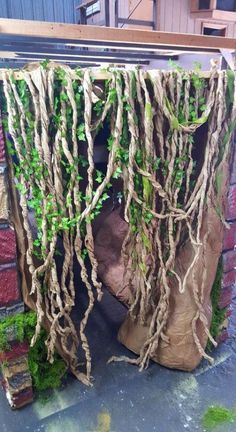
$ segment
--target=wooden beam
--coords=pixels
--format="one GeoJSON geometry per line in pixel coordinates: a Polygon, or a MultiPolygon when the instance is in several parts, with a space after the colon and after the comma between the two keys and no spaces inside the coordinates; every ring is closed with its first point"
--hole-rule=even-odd
{"type": "Polygon", "coordinates": [[[84,25],[42,22],[23,20],[0,19],[0,34],[10,35],[35,37],[39,36],[47,38],[64,39],[65,41],[69,39],[108,42],[116,41],[122,44],[128,43],[144,45],[147,44],[155,46],[162,45],[185,47],[224,49],[236,50],[236,39],[210,36],[197,35],[155,31],[150,30],[128,29],[108,28],[84,25]]]}

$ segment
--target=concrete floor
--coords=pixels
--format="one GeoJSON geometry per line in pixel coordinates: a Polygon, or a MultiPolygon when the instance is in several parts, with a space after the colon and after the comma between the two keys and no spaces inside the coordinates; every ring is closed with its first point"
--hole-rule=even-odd
{"type": "MultiPolygon", "coordinates": [[[[236,408],[236,340],[235,336],[214,351],[215,362],[214,367],[203,361],[194,373],[186,373],[166,369],[152,363],[148,370],[140,373],[136,367],[123,363],[105,364],[110,356],[122,354],[132,355],[116,341],[116,334],[125,313],[124,307],[108,294],[105,293],[102,303],[96,306],[96,311],[91,318],[88,333],[92,344],[94,384],[93,388],[86,388],[72,377],[68,377],[63,388],[54,392],[52,397],[47,403],[37,400],[33,404],[18,411],[11,411],[2,391],[0,395],[0,432],[137,432],[166,432],[203,431],[201,419],[204,412],[211,404],[220,404],[230,408],[236,408]]],[[[236,424],[225,425],[214,431],[219,432],[236,432],[236,424]]],[[[232,318],[231,329],[236,328],[236,317],[232,318]]]]}

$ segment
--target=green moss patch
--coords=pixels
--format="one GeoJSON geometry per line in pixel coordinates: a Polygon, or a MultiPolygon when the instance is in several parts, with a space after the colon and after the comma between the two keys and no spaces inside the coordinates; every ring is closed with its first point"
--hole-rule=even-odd
{"type": "Polygon", "coordinates": [[[228,409],[222,406],[210,406],[205,413],[202,420],[203,427],[207,430],[211,430],[222,424],[227,423],[231,423],[235,421],[236,417],[236,411],[228,409]]]}
{"type": "MultiPolygon", "coordinates": [[[[219,336],[222,328],[222,325],[226,317],[227,310],[226,309],[220,309],[219,306],[221,288],[221,284],[223,275],[223,260],[221,256],[218,263],[218,265],[214,282],[212,288],[211,294],[212,310],[212,320],[210,330],[211,334],[215,340],[218,336],[219,336]]],[[[208,343],[208,349],[212,349],[212,345],[210,341],[208,343]]]]}
{"type": "Polygon", "coordinates": [[[55,352],[54,361],[52,364],[47,361],[47,350],[45,344],[45,342],[47,335],[45,330],[41,330],[40,334],[34,346],[30,350],[28,358],[29,363],[29,367],[32,377],[33,385],[38,391],[42,391],[46,390],[60,387],[62,378],[65,375],[67,367],[63,359],[55,352]]]}
{"type": "Polygon", "coordinates": [[[29,312],[22,314],[18,314],[11,316],[0,322],[0,351],[10,350],[10,346],[8,340],[8,333],[10,332],[14,333],[17,341],[22,342],[25,340],[30,341],[33,336],[37,320],[36,312],[29,312]]]}
{"type": "MultiPolygon", "coordinates": [[[[45,330],[41,330],[36,342],[33,347],[30,347],[28,358],[30,372],[32,377],[33,387],[38,391],[42,391],[60,387],[62,378],[65,375],[67,367],[63,359],[55,352],[54,361],[52,364],[47,361],[47,349],[45,343],[47,335],[45,330]]],[[[18,314],[8,318],[0,322],[0,351],[9,350],[10,346],[8,340],[8,331],[14,332],[16,339],[20,342],[26,340],[29,344],[34,334],[37,318],[36,313],[31,311],[23,314],[18,314]]]]}

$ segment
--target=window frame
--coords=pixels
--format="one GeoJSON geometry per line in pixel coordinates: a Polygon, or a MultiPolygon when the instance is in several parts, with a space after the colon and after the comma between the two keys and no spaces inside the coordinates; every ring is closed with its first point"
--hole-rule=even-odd
{"type": "Polygon", "coordinates": [[[203,21],[201,24],[201,34],[204,35],[204,28],[210,28],[218,30],[225,30],[225,34],[219,37],[227,37],[228,33],[228,25],[226,23],[222,24],[218,22],[210,21],[203,21]]]}
{"type": "Polygon", "coordinates": [[[216,9],[217,4],[217,0],[210,0],[210,8],[208,9],[199,9],[199,0],[190,0],[190,13],[192,18],[197,19],[215,20],[220,21],[232,22],[236,22],[236,12],[220,10],[221,9],[216,9]]]}
{"type": "Polygon", "coordinates": [[[88,18],[96,14],[101,12],[101,1],[99,0],[97,0],[97,2],[91,5],[86,8],[86,17],[88,18]]]}

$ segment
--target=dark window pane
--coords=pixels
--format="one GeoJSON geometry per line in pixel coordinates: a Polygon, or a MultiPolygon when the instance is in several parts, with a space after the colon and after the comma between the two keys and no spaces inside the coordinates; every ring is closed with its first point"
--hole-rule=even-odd
{"type": "Polygon", "coordinates": [[[215,36],[223,36],[224,38],[225,34],[225,30],[226,30],[225,28],[221,29],[216,29],[208,27],[204,27],[203,32],[204,35],[215,36]]]}
{"type": "Polygon", "coordinates": [[[210,0],[199,0],[199,9],[210,9],[210,0]]]}
{"type": "Polygon", "coordinates": [[[217,9],[221,10],[230,11],[236,11],[236,1],[234,0],[217,0],[217,9]]]}

